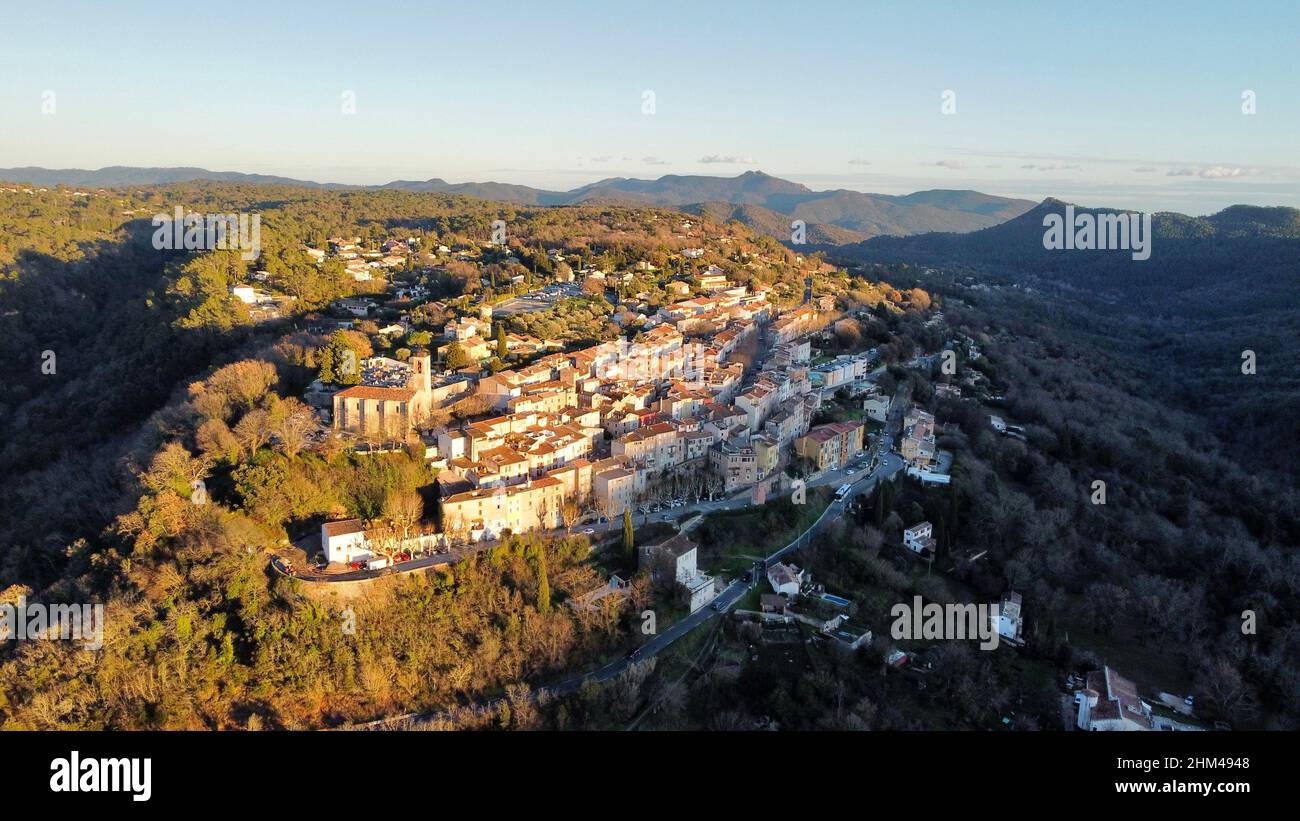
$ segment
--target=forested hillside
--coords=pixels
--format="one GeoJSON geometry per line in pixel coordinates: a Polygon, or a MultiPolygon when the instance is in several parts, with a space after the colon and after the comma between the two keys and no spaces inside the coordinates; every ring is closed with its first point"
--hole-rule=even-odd
{"type": "MultiPolygon", "coordinates": [[[[433,477],[420,452],[361,457],[331,441],[304,448],[302,391],[323,365],[334,338],[306,331],[306,317],[342,295],[376,292],[329,260],[318,266],[304,252],[338,235],[416,247],[394,281],[427,289],[436,302],[412,308],[411,340],[426,340],[475,297],[493,300],[512,292],[493,289],[496,280],[553,275],[548,247],[608,266],[666,265],[668,254],[708,231],[727,238],[734,258],[711,254],[698,264],[719,264],[740,281],[802,283],[794,254],[734,226],[705,225],[693,237],[677,236],[680,213],[610,207],[535,209],[403,191],[333,192],[282,187],[202,183],[95,193],[0,191],[0,350],[16,367],[2,407],[0,593],[6,602],[104,602],[107,608],[104,647],[90,651],[73,642],[16,642],[0,646],[0,726],[18,728],[199,728],[316,727],[520,692],[521,682],[543,680],[592,661],[627,640],[629,605],[582,611],[558,605],[603,583],[589,562],[587,537],[513,538],[442,573],[380,584],[350,608],[356,634],[340,631],[343,603],[323,604],[268,568],[266,551],[334,516],[418,518],[433,477]],[[206,213],[254,212],[261,216],[261,258],[248,262],[236,251],[156,251],[151,218],[178,206],[206,213]],[[254,282],[293,302],[287,316],[259,322],[229,288],[254,282]],[[507,223],[507,245],[490,248],[491,222],[507,223]],[[458,248],[467,260],[430,252],[440,246],[458,248]],[[191,488],[206,482],[198,504],[191,488]]],[[[556,316],[586,326],[606,311],[556,316]]]]}
{"type": "Polygon", "coordinates": [[[1051,199],[1033,211],[1003,225],[966,235],[932,234],[906,238],[881,238],[836,250],[838,259],[942,267],[941,279],[965,286],[954,291],[975,298],[983,287],[1031,290],[1048,297],[1043,303],[1053,321],[1066,321],[1100,348],[1128,363],[1168,404],[1203,416],[1233,449],[1234,458],[1268,471],[1300,459],[1300,366],[1295,355],[1295,341],[1300,331],[1300,210],[1236,206],[1202,219],[1173,214],[1155,214],[1150,260],[1134,260],[1128,251],[1054,251],[1043,248],[1043,215],[1062,212],[1065,204],[1051,199]],[[1246,352],[1253,354],[1254,375],[1243,374],[1246,352]]]}

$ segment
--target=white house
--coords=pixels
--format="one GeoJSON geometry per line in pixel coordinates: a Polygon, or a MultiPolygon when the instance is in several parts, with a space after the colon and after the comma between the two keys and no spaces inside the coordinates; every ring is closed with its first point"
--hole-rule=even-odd
{"type": "Polygon", "coordinates": [[[1119,676],[1107,666],[1101,670],[1087,673],[1085,689],[1080,692],[1077,726],[1081,729],[1092,731],[1147,731],[1155,729],[1150,705],[1139,699],[1133,683],[1119,676]]]}
{"type": "Polygon", "coordinates": [[[346,564],[356,561],[369,561],[374,557],[366,545],[365,533],[361,520],[355,518],[323,523],[321,527],[321,544],[328,561],[346,564]]]}
{"type": "Polygon", "coordinates": [[[767,578],[774,592],[792,597],[799,594],[804,575],[803,571],[796,566],[777,563],[767,569],[767,578]]]}
{"type": "Polygon", "coordinates": [[[1021,611],[1021,595],[1013,591],[1009,591],[1002,596],[993,627],[1001,637],[1016,643],[1022,643],[1021,634],[1023,627],[1023,621],[1021,611]]]}
{"type": "Polygon", "coordinates": [[[886,422],[892,403],[892,397],[885,395],[877,395],[864,400],[863,407],[868,418],[874,421],[882,423],[886,422]]]}
{"type": "Polygon", "coordinates": [[[680,533],[659,544],[644,547],[639,550],[639,564],[641,568],[650,567],[653,580],[666,581],[669,577],[685,587],[689,594],[690,610],[693,613],[708,604],[716,595],[713,577],[699,571],[697,565],[697,546],[684,534],[680,533]]]}
{"type": "Polygon", "coordinates": [[[916,553],[923,555],[928,552],[933,553],[936,545],[932,532],[932,523],[925,521],[903,530],[903,543],[906,548],[916,553]]]}
{"type": "Polygon", "coordinates": [[[369,300],[361,298],[343,298],[334,303],[339,308],[355,316],[363,317],[368,316],[372,304],[369,300]]]}

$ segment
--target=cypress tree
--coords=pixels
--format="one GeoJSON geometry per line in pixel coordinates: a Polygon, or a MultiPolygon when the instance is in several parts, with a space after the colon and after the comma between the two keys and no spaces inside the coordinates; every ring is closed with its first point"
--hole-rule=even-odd
{"type": "Polygon", "coordinates": [[[624,509],[623,516],[623,548],[626,559],[634,565],[635,561],[635,551],[634,534],[632,520],[629,507],[624,509]]]}
{"type": "Polygon", "coordinates": [[[537,551],[538,593],[537,609],[541,613],[549,613],[551,605],[551,594],[549,583],[545,546],[539,545],[537,551]]]}

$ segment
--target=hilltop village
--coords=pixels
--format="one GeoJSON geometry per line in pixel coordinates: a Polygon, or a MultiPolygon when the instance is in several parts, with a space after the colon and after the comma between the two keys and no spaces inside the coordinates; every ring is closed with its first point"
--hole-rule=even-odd
{"type": "MultiPolygon", "coordinates": [[[[864,454],[896,403],[874,380],[885,371],[878,348],[851,343],[847,353],[826,354],[833,321],[844,317],[834,293],[808,294],[782,305],[771,286],[734,283],[717,263],[688,267],[706,254],[705,248],[684,248],[669,261],[671,274],[643,261],[623,272],[588,263],[574,270],[562,250],[549,249],[546,258],[558,267],[554,280],[495,303],[463,300],[456,306],[424,298],[418,283],[371,296],[343,298],[309,320],[313,331],[332,336],[332,357],[303,397],[316,411],[323,431],[368,454],[415,446],[437,474],[437,513],[428,516],[409,553],[496,540],[504,534],[595,525],[602,532],[627,513],[641,515],[746,493],[759,500],[788,491],[794,483],[840,471],[864,454]],[[612,338],[584,345],[562,336],[536,336],[518,330],[530,315],[564,310],[567,303],[594,308],[616,332],[612,338]],[[625,294],[635,279],[654,277],[671,301],[648,305],[643,291],[609,303],[607,294],[625,294]],[[432,332],[416,330],[412,315],[432,313],[446,320],[432,332]],[[825,407],[844,417],[815,423],[825,407]],[[378,341],[392,350],[364,356],[378,341]]],[[[324,524],[325,554],[331,564],[377,569],[409,551],[377,552],[366,537],[353,535],[335,548],[331,532],[365,533],[359,520],[324,524]]],[[[333,237],[325,250],[305,249],[314,260],[338,257],[360,276],[412,253],[409,244],[391,241],[367,252],[356,238],[333,237]]],[[[909,466],[940,482],[931,416],[920,410],[909,418],[903,448],[909,466]]],[[[432,251],[467,265],[494,248],[439,246],[432,251]]],[[[685,220],[678,229],[689,234],[694,226],[685,220]]]]}

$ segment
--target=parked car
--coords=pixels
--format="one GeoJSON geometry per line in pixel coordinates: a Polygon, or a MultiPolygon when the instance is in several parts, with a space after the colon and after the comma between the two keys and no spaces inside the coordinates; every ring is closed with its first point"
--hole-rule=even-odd
{"type": "Polygon", "coordinates": [[[354,561],[349,563],[348,567],[352,570],[362,570],[366,568],[366,563],[362,561],[354,561]]]}

